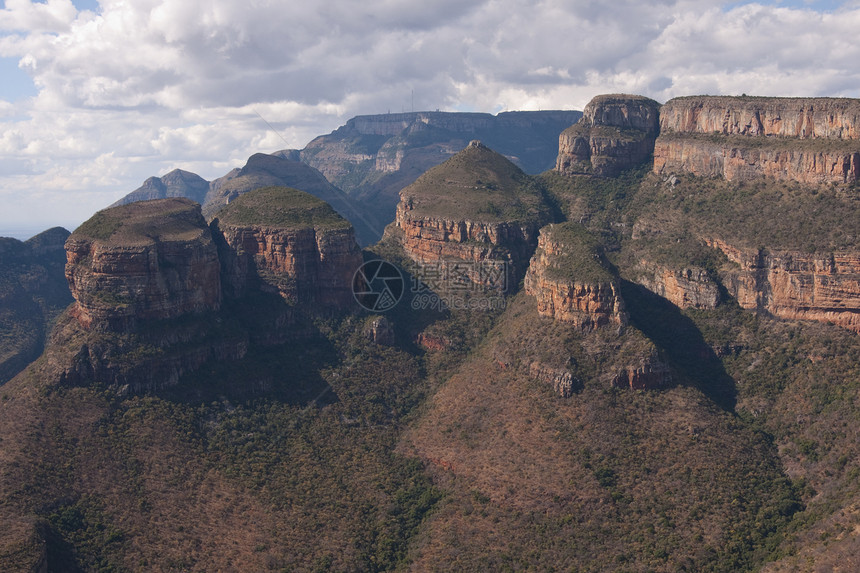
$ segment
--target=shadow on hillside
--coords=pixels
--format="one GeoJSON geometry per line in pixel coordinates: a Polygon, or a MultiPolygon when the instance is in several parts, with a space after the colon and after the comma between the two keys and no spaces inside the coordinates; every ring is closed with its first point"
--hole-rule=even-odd
{"type": "Polygon", "coordinates": [[[640,330],[664,351],[674,367],[681,374],[684,381],[689,381],[723,409],[733,412],[736,404],[736,389],[734,379],[726,372],[722,363],[692,320],[683,314],[676,306],[641,286],[626,280],[621,280],[621,294],[626,303],[631,324],[640,330]]]}
{"type": "Polygon", "coordinates": [[[303,324],[303,328],[296,327],[296,338],[275,344],[255,344],[253,337],[246,355],[238,360],[212,360],[196,371],[183,376],[178,384],[157,393],[163,399],[186,403],[209,403],[226,399],[232,401],[243,401],[266,398],[301,407],[316,405],[321,407],[338,401],[338,397],[320,373],[338,361],[338,354],[332,343],[320,333],[303,324]]]}

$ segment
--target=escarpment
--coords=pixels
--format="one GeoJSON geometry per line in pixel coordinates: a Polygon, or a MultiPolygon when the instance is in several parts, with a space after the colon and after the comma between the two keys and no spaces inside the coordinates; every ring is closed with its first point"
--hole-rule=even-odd
{"type": "Polygon", "coordinates": [[[762,310],[780,318],[813,320],[832,323],[860,333],[860,255],[856,251],[821,254],[812,254],[796,251],[738,248],[718,239],[710,239],[708,244],[720,250],[736,265],[723,269],[722,278],[727,290],[744,309],[762,310]]]}
{"type": "Polygon", "coordinates": [[[394,226],[388,233],[396,232],[407,255],[416,263],[427,265],[455,262],[468,263],[463,269],[465,281],[498,289],[515,283],[524,273],[528,260],[536,245],[538,231],[551,217],[538,184],[509,161],[477,141],[473,141],[468,147],[446,162],[429,170],[414,183],[402,191],[394,226]]]}
{"type": "Polygon", "coordinates": [[[254,288],[278,294],[290,303],[318,304],[325,308],[343,309],[353,304],[351,284],[354,273],[362,265],[362,257],[352,226],[324,202],[298,190],[280,187],[268,187],[241,196],[219,212],[213,223],[223,241],[222,255],[223,277],[226,293],[237,298],[254,288]]]}
{"type": "Polygon", "coordinates": [[[541,315],[572,324],[585,331],[604,326],[620,327],[627,323],[627,317],[616,279],[603,265],[595,243],[582,228],[574,223],[562,223],[547,226],[541,231],[537,247],[525,279],[525,291],[536,298],[538,311],[541,315]]]}
{"type": "Polygon", "coordinates": [[[602,176],[613,176],[624,170],[638,165],[648,158],[652,152],[659,127],[658,119],[659,105],[656,101],[640,96],[618,94],[597,96],[586,106],[579,122],[562,132],[559,138],[559,152],[555,170],[565,174],[592,174],[602,176]]]}
{"type": "Polygon", "coordinates": [[[684,172],[706,177],[721,177],[729,181],[744,181],[761,176],[810,184],[856,182],[860,173],[860,102],[852,99],[822,98],[760,98],[707,96],[677,98],[669,101],[660,109],[660,135],[654,147],[654,173],[684,172]]]}
{"type": "Polygon", "coordinates": [[[636,282],[649,290],[673,303],[680,308],[713,309],[720,303],[721,298],[719,286],[705,269],[690,265],[677,269],[642,258],[633,270],[636,282]]]}

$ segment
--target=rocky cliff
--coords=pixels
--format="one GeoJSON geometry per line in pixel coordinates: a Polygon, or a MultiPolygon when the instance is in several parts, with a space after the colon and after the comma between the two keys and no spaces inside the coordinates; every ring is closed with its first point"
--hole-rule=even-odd
{"type": "Polygon", "coordinates": [[[82,327],[121,331],[129,330],[140,320],[176,318],[186,314],[218,309],[221,299],[219,260],[214,242],[198,205],[186,199],[163,199],[121,206],[99,212],[77,229],[66,242],[67,261],[66,274],[72,293],[76,301],[74,312],[82,327]]]}
{"type": "Polygon", "coordinates": [[[611,176],[641,163],[651,155],[659,126],[658,119],[659,105],[656,101],[640,96],[620,94],[596,96],[587,105],[579,122],[562,132],[559,138],[559,149],[555,170],[567,174],[579,174],[590,173],[602,176],[611,176]]]}
{"type": "Polygon", "coordinates": [[[317,304],[327,308],[345,308],[354,305],[351,287],[353,275],[363,262],[352,226],[325,203],[304,192],[284,187],[268,187],[241,196],[219,212],[212,225],[222,244],[221,255],[225,293],[238,298],[253,288],[276,293],[293,304],[317,304]]]}
{"type": "Polygon", "coordinates": [[[603,264],[595,242],[580,226],[574,223],[562,223],[548,226],[541,230],[537,248],[529,266],[525,281],[526,292],[536,298],[538,311],[541,315],[572,324],[585,331],[604,326],[622,327],[628,321],[616,280],[603,264]]]}
{"type": "Polygon", "coordinates": [[[430,169],[414,183],[401,192],[394,227],[390,234],[396,231],[406,253],[414,261],[425,265],[450,261],[458,261],[473,264],[466,272],[467,280],[486,286],[501,287],[515,284],[525,271],[526,264],[536,244],[539,228],[549,220],[549,210],[537,183],[502,156],[474,140],[467,148],[441,165],[430,169]]]}
{"type": "Polygon", "coordinates": [[[721,250],[737,266],[725,268],[722,274],[723,281],[728,291],[743,308],[766,311],[778,317],[790,319],[802,319],[833,323],[860,333],[860,256],[855,252],[838,252],[826,254],[811,254],[794,251],[770,251],[766,249],[750,249],[738,248],[718,239],[710,239],[708,244],[721,250]]]}
{"type": "Polygon", "coordinates": [[[654,172],[659,173],[684,172],[703,177],[720,177],[730,181],[747,181],[756,177],[765,176],[784,181],[797,181],[805,184],[850,183],[857,181],[860,174],[860,144],[853,142],[835,142],[828,144],[818,141],[762,141],[758,138],[752,141],[744,136],[704,136],[693,134],[667,134],[657,139],[654,148],[654,172]]]}
{"type": "Polygon", "coordinates": [[[679,269],[642,259],[633,269],[632,273],[637,283],[681,308],[714,309],[720,302],[721,298],[719,286],[705,269],[693,266],[685,266],[679,269]]]}
{"type": "Polygon", "coordinates": [[[860,144],[859,140],[860,102],[852,99],[818,98],[741,98],[700,96],[677,98],[669,101],[660,109],[660,134],[654,149],[654,173],[688,172],[700,176],[718,176],[730,181],[744,181],[760,176],[766,176],[810,184],[855,182],[860,174],[860,144]]]}
{"type": "Polygon", "coordinates": [[[673,133],[690,133],[756,136],[774,136],[783,138],[853,140],[860,139],[860,100],[844,98],[808,98],[691,96],[675,98],[666,103],[660,110],[660,124],[661,134],[673,133]]]}

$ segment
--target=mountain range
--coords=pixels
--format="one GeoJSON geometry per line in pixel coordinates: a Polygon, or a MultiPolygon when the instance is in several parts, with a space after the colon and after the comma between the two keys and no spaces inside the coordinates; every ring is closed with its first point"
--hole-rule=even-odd
{"type": "Polygon", "coordinates": [[[0,399],[0,569],[14,571],[162,570],[515,571],[850,571],[860,568],[860,442],[857,435],[860,334],[860,208],[860,99],[685,96],[662,104],[638,95],[595,96],[582,112],[483,114],[421,113],[358,117],[301,150],[253,155],[244,166],[211,183],[181,170],[154,179],[70,233],[54,229],[28,242],[1,242],[3,351],[6,379],[0,399]]]}

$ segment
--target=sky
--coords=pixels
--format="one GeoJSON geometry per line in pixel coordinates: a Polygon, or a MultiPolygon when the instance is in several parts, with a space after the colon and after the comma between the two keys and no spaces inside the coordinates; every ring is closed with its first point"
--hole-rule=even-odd
{"type": "Polygon", "coordinates": [[[860,1],[812,1],[714,2],[699,0],[468,0],[316,0],[312,2],[263,0],[6,0],[0,9],[0,236],[26,237],[57,224],[72,230],[94,213],[140,186],[145,179],[180,167],[212,180],[243,164],[252,153],[304,147],[314,136],[329,133],[355,115],[420,110],[501,112],[510,110],[581,109],[593,96],[604,93],[636,93],[664,102],[676,96],[698,94],[860,97],[860,1]]]}

